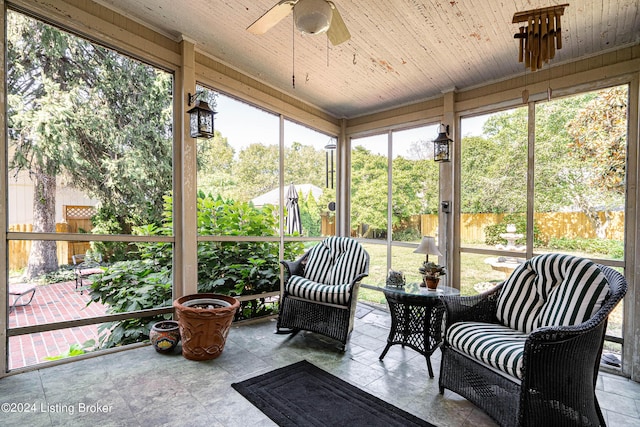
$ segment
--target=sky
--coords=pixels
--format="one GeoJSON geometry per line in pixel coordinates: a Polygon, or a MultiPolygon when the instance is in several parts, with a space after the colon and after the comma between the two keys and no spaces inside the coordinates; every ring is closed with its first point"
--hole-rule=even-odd
{"type": "MultiPolygon", "coordinates": [[[[279,117],[237,100],[220,94],[217,99],[217,105],[216,109],[218,113],[215,117],[215,128],[239,151],[252,143],[261,143],[267,145],[277,145],[279,141],[279,117]]],[[[330,136],[305,127],[285,119],[285,146],[289,146],[294,141],[313,146],[322,150],[331,140],[330,136]]]]}
{"type": "MultiPolygon", "coordinates": [[[[278,145],[279,121],[278,116],[219,93],[216,109],[218,113],[215,117],[215,128],[233,145],[237,152],[252,143],[261,143],[267,145],[278,145]]],[[[438,126],[436,124],[393,132],[394,147],[393,152],[394,157],[401,155],[409,158],[409,150],[414,141],[432,141],[438,134],[438,126]]],[[[294,141],[313,146],[318,149],[322,149],[332,140],[329,136],[289,121],[285,119],[285,145],[289,146],[294,141]]],[[[490,114],[469,118],[464,118],[462,122],[462,136],[478,136],[482,134],[482,126],[490,114]]],[[[379,147],[379,154],[387,155],[387,133],[358,139],[359,142],[366,145],[369,150],[376,151],[374,147],[379,147]]]]}

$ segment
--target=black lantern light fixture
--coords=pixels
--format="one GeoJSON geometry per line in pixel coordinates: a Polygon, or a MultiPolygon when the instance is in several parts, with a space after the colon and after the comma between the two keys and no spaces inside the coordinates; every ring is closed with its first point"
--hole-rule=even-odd
{"type": "Polygon", "coordinates": [[[441,124],[439,133],[436,139],[433,140],[434,146],[434,161],[439,162],[446,162],[450,161],[450,143],[453,141],[448,137],[449,131],[449,125],[441,124]]]}
{"type": "Polygon", "coordinates": [[[186,112],[190,114],[190,136],[193,138],[202,138],[209,139],[214,136],[214,115],[218,113],[214,111],[209,107],[208,102],[198,99],[204,92],[199,91],[194,94],[188,93],[188,106],[195,105],[191,109],[186,112]]]}

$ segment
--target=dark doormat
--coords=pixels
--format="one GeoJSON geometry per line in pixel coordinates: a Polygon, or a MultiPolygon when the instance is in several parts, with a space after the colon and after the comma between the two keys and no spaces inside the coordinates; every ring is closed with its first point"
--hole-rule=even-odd
{"type": "Polygon", "coordinates": [[[356,318],[360,319],[362,318],[373,311],[373,309],[368,307],[364,307],[361,305],[357,305],[355,315],[356,318]]]}
{"type": "Polygon", "coordinates": [[[378,398],[367,393],[304,360],[299,362],[241,382],[232,384],[233,388],[280,426],[434,426],[429,423],[378,398]]]}

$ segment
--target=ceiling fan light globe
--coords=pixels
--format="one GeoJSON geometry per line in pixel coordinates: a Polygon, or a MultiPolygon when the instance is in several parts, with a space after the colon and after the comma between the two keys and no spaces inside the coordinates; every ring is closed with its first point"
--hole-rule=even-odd
{"type": "Polygon", "coordinates": [[[333,14],[331,5],[325,0],[299,0],[294,7],[294,19],[296,27],[303,33],[312,34],[320,34],[326,32],[330,27],[333,14]]]}

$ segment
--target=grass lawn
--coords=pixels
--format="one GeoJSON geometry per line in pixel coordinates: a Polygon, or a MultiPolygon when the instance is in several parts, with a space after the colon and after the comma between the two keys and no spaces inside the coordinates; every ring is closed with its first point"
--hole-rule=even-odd
{"type": "MultiPolygon", "coordinates": [[[[485,263],[486,255],[468,254],[464,253],[461,258],[462,272],[460,287],[462,295],[473,295],[479,293],[473,286],[481,283],[494,282],[496,283],[505,279],[505,273],[493,270],[489,264],[485,263]]],[[[418,282],[422,280],[421,276],[418,272],[418,268],[425,259],[425,255],[413,253],[414,248],[398,247],[392,247],[392,268],[403,272],[407,282],[418,282]]],[[[387,247],[383,244],[364,243],[364,247],[370,256],[369,276],[364,279],[363,283],[374,286],[383,287],[385,284],[387,273],[386,261],[387,257],[387,247]]],[[[385,304],[384,295],[378,291],[361,288],[359,295],[360,300],[385,304]]],[[[431,260],[437,259],[432,255],[431,260]]]]}

